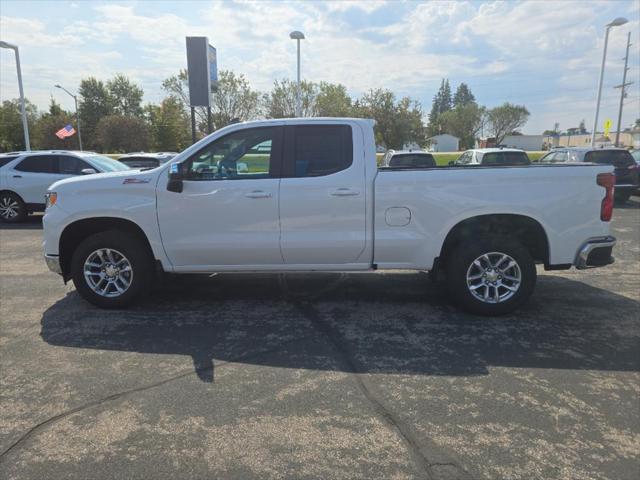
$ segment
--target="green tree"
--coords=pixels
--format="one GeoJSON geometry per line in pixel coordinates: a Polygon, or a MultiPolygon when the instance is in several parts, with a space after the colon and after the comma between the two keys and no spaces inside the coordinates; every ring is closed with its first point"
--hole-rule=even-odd
{"type": "Polygon", "coordinates": [[[451,88],[448,79],[442,79],[440,88],[434,97],[431,110],[428,117],[427,133],[430,137],[444,132],[442,129],[442,125],[440,121],[440,115],[451,110],[452,109],[451,88]]]}
{"type": "Polygon", "coordinates": [[[213,94],[211,107],[213,119],[213,123],[216,129],[222,128],[235,120],[244,121],[254,119],[259,115],[260,101],[260,96],[258,92],[252,89],[247,79],[242,74],[238,75],[231,71],[225,70],[221,70],[219,73],[218,90],[213,94]]]}
{"type": "Polygon", "coordinates": [[[40,116],[35,123],[33,135],[33,139],[38,149],[79,149],[79,146],[77,133],[70,137],[62,139],[58,138],[55,133],[68,124],[72,124],[77,129],[75,118],[71,113],[63,110],[55,100],[51,98],[49,110],[40,116]]]}
{"type": "Polygon", "coordinates": [[[339,84],[334,84],[327,82],[320,82],[316,99],[317,115],[321,117],[347,117],[352,115],[353,109],[352,101],[346,90],[346,86],[339,84]]]}
{"type": "Polygon", "coordinates": [[[407,97],[403,98],[397,103],[394,94],[390,90],[382,89],[375,89],[368,92],[355,102],[354,113],[357,117],[372,118],[376,121],[374,129],[377,144],[396,149],[401,148],[405,143],[412,142],[422,143],[424,139],[424,126],[422,120],[423,114],[419,103],[407,97]]]}
{"type": "Polygon", "coordinates": [[[488,111],[487,116],[490,134],[495,138],[496,145],[502,143],[504,137],[519,128],[523,127],[526,123],[530,114],[524,105],[514,105],[507,102],[488,111]]]}
{"type": "MultiPolygon", "coordinates": [[[[0,151],[4,152],[20,150],[25,150],[25,146],[20,103],[20,99],[4,100],[0,108],[0,151]]],[[[37,144],[33,140],[33,129],[36,123],[38,116],[37,107],[25,98],[25,108],[27,116],[27,122],[30,129],[30,142],[32,148],[36,148],[37,144]]]]}
{"type": "Polygon", "coordinates": [[[88,150],[94,149],[98,146],[96,131],[97,126],[101,119],[113,113],[112,97],[109,92],[104,83],[93,77],[81,81],[79,89],[79,113],[81,118],[84,148],[88,150]]]}
{"type": "Polygon", "coordinates": [[[460,140],[460,148],[465,149],[474,148],[475,140],[483,125],[485,119],[486,111],[484,107],[478,106],[474,101],[465,105],[458,106],[452,110],[446,112],[441,115],[440,120],[444,132],[457,136],[460,140]]]}
{"type": "Polygon", "coordinates": [[[453,107],[458,108],[463,107],[467,105],[476,103],[475,98],[468,86],[463,82],[457,87],[453,100],[453,107]]]}
{"type": "MultiPolygon", "coordinates": [[[[296,117],[297,87],[297,83],[287,79],[279,80],[275,80],[273,89],[267,94],[263,95],[263,101],[265,112],[268,118],[291,118],[296,117]]],[[[318,86],[312,82],[301,81],[300,89],[301,107],[301,117],[312,117],[317,116],[317,107],[316,103],[318,92],[318,86]]]]}
{"type": "Polygon", "coordinates": [[[138,86],[129,80],[125,75],[118,74],[106,83],[106,88],[110,97],[110,103],[113,113],[122,116],[141,116],[143,111],[142,106],[143,90],[138,86]]]}
{"type": "Polygon", "coordinates": [[[180,151],[191,144],[190,123],[188,116],[179,101],[174,97],[171,96],[164,99],[160,105],[149,105],[145,108],[149,126],[152,148],[157,151],[180,151]]]}
{"type": "Polygon", "coordinates": [[[128,117],[117,115],[109,115],[102,118],[97,125],[97,145],[102,152],[115,153],[122,153],[135,151],[148,150],[149,146],[149,132],[146,123],[142,118],[136,117],[128,117]]]}

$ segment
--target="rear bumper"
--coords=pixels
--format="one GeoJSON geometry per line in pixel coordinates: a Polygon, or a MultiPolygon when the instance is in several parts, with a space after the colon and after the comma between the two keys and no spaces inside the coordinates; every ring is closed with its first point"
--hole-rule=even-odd
{"type": "Polygon", "coordinates": [[[59,257],[58,255],[49,255],[45,254],[45,261],[49,270],[50,270],[55,273],[62,275],[62,269],[60,264],[59,257]]]}
{"type": "Polygon", "coordinates": [[[616,239],[610,236],[589,239],[578,250],[574,264],[577,269],[584,269],[605,266],[614,263],[614,259],[612,255],[612,250],[616,243],[616,239]]]}

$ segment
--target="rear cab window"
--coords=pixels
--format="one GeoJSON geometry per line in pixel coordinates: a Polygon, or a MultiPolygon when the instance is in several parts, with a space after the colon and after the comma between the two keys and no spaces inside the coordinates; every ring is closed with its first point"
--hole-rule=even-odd
{"type": "Polygon", "coordinates": [[[523,165],[530,165],[530,160],[525,152],[515,152],[503,151],[501,152],[489,152],[484,154],[482,158],[482,165],[514,166],[523,165]]]}
{"type": "Polygon", "coordinates": [[[287,131],[287,160],[284,175],[292,177],[312,177],[329,175],[349,168],[353,162],[353,144],[351,127],[347,125],[302,125],[290,127],[287,131]]]}
{"type": "Polygon", "coordinates": [[[422,168],[436,167],[436,162],[431,154],[413,154],[400,154],[392,156],[389,162],[389,167],[402,167],[409,168],[413,167],[422,168]]]}

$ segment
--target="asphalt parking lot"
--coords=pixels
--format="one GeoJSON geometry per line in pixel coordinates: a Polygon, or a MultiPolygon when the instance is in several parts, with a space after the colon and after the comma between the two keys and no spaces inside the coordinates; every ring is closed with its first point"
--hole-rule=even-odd
{"type": "Polygon", "coordinates": [[[39,219],[0,230],[0,477],[10,479],[152,478],[156,479],[249,478],[636,479],[640,476],[640,203],[636,197],[614,213],[613,232],[619,239],[614,266],[590,271],[542,272],[531,303],[512,316],[490,319],[463,314],[441,297],[423,273],[288,275],[223,275],[168,278],[160,289],[135,308],[125,311],[103,311],[89,305],[46,268],[41,256],[42,229],[39,219]]]}

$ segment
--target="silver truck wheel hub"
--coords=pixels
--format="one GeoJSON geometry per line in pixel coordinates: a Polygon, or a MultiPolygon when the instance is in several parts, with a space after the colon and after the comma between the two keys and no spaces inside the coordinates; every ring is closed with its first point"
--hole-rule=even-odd
{"type": "Polygon", "coordinates": [[[133,278],[133,270],[129,261],[122,253],[116,250],[107,248],[102,248],[90,253],[84,264],[84,277],[87,284],[94,292],[101,296],[111,298],[120,296],[126,292],[130,286],[133,278]]]}
{"type": "Polygon", "coordinates": [[[514,296],[520,287],[522,279],[522,275],[521,270],[517,262],[509,255],[499,252],[490,252],[477,257],[468,268],[466,276],[467,287],[473,296],[484,303],[494,304],[503,302],[514,296]]]}

